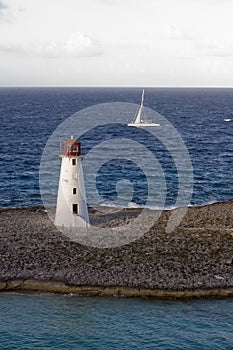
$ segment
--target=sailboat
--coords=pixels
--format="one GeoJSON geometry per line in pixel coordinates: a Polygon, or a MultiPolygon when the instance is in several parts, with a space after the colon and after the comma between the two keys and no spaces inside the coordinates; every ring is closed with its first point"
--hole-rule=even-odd
{"type": "Polygon", "coordinates": [[[154,123],[151,121],[146,121],[142,119],[142,114],[144,99],[144,88],[142,92],[141,102],[134,119],[132,122],[127,124],[128,126],[141,127],[147,127],[160,126],[160,124],[154,123]]]}

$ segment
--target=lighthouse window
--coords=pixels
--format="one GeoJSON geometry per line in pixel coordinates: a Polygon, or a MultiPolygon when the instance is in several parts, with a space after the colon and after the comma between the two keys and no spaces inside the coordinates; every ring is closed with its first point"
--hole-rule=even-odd
{"type": "Polygon", "coordinates": [[[76,165],[76,159],[72,159],[72,165],[76,165]]]}
{"type": "Polygon", "coordinates": [[[73,188],[73,195],[76,195],[77,191],[77,189],[75,188],[73,188]]]}
{"type": "Polygon", "coordinates": [[[73,204],[73,214],[78,214],[78,204],[73,204]]]}

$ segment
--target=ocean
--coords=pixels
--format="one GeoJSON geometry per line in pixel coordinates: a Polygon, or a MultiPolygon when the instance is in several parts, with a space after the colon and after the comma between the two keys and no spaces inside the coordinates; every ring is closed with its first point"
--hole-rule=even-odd
{"type": "MultiPolygon", "coordinates": [[[[145,89],[145,105],[149,115],[151,110],[158,112],[153,115],[161,124],[154,133],[127,127],[127,122],[131,122],[141,97],[141,89],[137,88],[0,88],[0,158],[1,189],[0,194],[0,207],[17,207],[55,204],[59,164],[59,144],[64,138],[57,139],[54,149],[49,146],[51,135],[61,132],[60,125],[65,127],[64,135],[79,133],[84,155],[88,158],[92,150],[94,155],[86,165],[86,184],[88,205],[114,205],[124,207],[134,207],[147,206],[155,208],[172,208],[184,203],[176,201],[180,192],[185,205],[202,205],[232,198],[233,108],[233,89],[185,89],[151,88],[145,89]],[[76,125],[72,124],[75,119],[66,119],[77,112],[76,125]],[[53,149],[54,155],[51,159],[44,156],[53,149]],[[122,115],[115,115],[118,110],[122,111],[122,115]],[[151,161],[146,161],[147,154],[151,161]]],[[[0,341],[1,349],[180,349],[232,349],[232,300],[163,301],[142,299],[88,298],[72,296],[0,294],[1,309],[0,341]]]]}
{"type": "Polygon", "coordinates": [[[13,350],[50,349],[59,350],[68,349],[87,350],[124,349],[145,350],[164,349],[178,349],[182,350],[199,349],[212,350],[233,348],[232,332],[233,328],[232,323],[233,311],[231,298],[227,300],[168,301],[98,297],[93,297],[46,295],[24,295],[9,294],[0,296],[0,317],[1,321],[0,336],[1,349],[13,350]]]}
{"type": "MultiPolygon", "coordinates": [[[[50,137],[61,123],[75,113],[87,108],[102,104],[120,102],[127,104],[139,104],[141,96],[141,89],[101,88],[0,88],[0,124],[1,132],[0,137],[1,151],[0,172],[1,176],[0,207],[12,207],[36,205],[42,205],[39,184],[39,168],[43,151],[50,137]]],[[[232,173],[233,89],[156,89],[148,88],[145,92],[145,106],[156,111],[172,124],[177,133],[181,136],[186,147],[192,163],[193,173],[193,188],[190,200],[190,205],[199,205],[226,200],[232,197],[232,173]]],[[[127,149],[123,149],[127,156],[125,162],[116,162],[115,166],[111,157],[94,175],[95,168],[87,172],[89,177],[96,175],[96,185],[99,193],[104,199],[106,204],[112,202],[116,196],[116,183],[120,180],[131,180],[136,178],[135,171],[139,180],[137,184],[133,203],[139,206],[145,204],[146,191],[144,169],[140,162],[145,158],[143,152],[140,158],[139,166],[129,159],[129,154],[133,154],[135,145],[128,142],[127,149]]],[[[166,189],[165,207],[175,207],[178,188],[177,177],[177,165],[173,161],[165,145],[150,139],[148,134],[139,137],[150,140],[143,146],[151,151],[150,146],[155,143],[156,149],[156,159],[163,169],[167,190],[166,189]]],[[[122,136],[129,141],[134,128],[122,127],[116,136],[110,125],[106,133],[106,129],[96,131],[96,127],[81,135],[83,150],[85,154],[97,143],[102,136],[107,134],[112,140],[122,136]]],[[[80,121],[80,125],[76,125],[77,130],[85,125],[87,119],[85,115],[80,121]]],[[[93,187],[88,178],[86,182],[87,192],[93,187]]],[[[55,152],[58,166],[60,161],[58,156],[59,144],[55,152]]],[[[103,143],[100,155],[106,153],[106,148],[103,143]]],[[[51,204],[55,204],[56,188],[53,196],[51,204]]],[[[127,195],[124,199],[124,206],[128,206],[127,195]]],[[[133,114],[130,110],[128,122],[133,118],[133,114]]],[[[157,128],[156,132],[161,132],[164,128],[157,128]]]]}

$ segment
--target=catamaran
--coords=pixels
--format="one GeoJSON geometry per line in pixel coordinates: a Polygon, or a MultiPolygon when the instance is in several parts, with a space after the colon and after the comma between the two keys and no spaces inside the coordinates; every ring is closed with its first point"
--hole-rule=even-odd
{"type": "Polygon", "coordinates": [[[156,123],[151,122],[153,121],[147,121],[142,119],[142,114],[144,99],[144,88],[142,92],[141,102],[134,119],[132,122],[127,124],[128,126],[141,127],[149,127],[160,126],[160,124],[156,123]]]}

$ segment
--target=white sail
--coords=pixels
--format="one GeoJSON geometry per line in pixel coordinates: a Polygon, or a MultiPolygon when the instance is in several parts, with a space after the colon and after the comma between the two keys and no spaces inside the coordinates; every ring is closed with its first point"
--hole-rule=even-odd
{"type": "Polygon", "coordinates": [[[144,88],[142,92],[141,103],[137,112],[134,122],[136,124],[141,123],[141,119],[143,106],[144,100],[144,88]]]}
{"type": "Polygon", "coordinates": [[[135,118],[134,118],[133,122],[127,124],[128,126],[141,127],[149,127],[160,126],[160,124],[152,122],[153,121],[146,121],[142,120],[142,113],[144,101],[144,88],[142,92],[141,102],[136,114],[135,118]]]}

